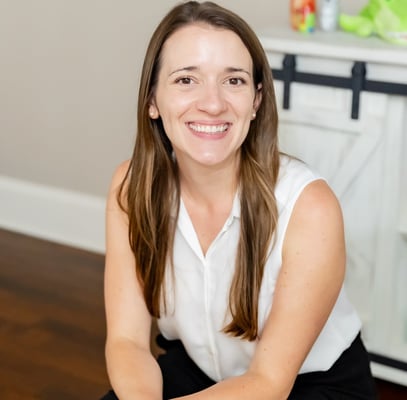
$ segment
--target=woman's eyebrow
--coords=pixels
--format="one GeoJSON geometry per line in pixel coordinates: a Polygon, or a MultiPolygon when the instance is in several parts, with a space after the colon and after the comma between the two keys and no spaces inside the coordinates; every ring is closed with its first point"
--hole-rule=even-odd
{"type": "Polygon", "coordinates": [[[171,72],[170,72],[169,76],[170,76],[179,72],[187,72],[194,71],[200,69],[196,66],[188,66],[184,67],[178,68],[171,72]]]}
{"type": "Polygon", "coordinates": [[[243,68],[235,67],[228,67],[227,69],[226,67],[226,72],[241,72],[246,74],[250,76],[251,76],[251,73],[247,70],[243,68]]]}
{"type": "MultiPolygon", "coordinates": [[[[199,67],[195,66],[187,66],[179,68],[178,68],[171,72],[170,72],[169,76],[181,72],[189,72],[199,70],[199,67]]],[[[241,72],[251,76],[251,73],[247,70],[243,68],[237,67],[226,67],[225,70],[225,72],[231,73],[232,72],[241,72]]]]}

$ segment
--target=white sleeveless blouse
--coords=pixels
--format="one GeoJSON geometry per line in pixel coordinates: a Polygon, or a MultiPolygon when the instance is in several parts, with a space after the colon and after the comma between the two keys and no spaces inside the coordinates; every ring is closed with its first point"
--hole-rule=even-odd
{"type": "MultiPolygon", "coordinates": [[[[237,246],[240,226],[240,201],[236,195],[230,215],[221,231],[215,239],[204,256],[194,229],[184,205],[181,201],[174,243],[174,280],[171,276],[170,268],[167,268],[167,313],[158,320],[158,325],[163,336],[170,340],[181,339],[190,357],[209,377],[216,381],[243,374],[248,368],[255,349],[256,343],[228,336],[221,331],[230,319],[228,311],[228,294],[234,271],[237,246]]],[[[278,182],[275,193],[278,206],[279,217],[275,245],[266,263],[259,299],[259,332],[261,333],[272,305],[275,286],[282,262],[282,247],[287,226],[295,203],[305,186],[321,177],[315,174],[302,162],[282,156],[278,182]]],[[[324,327],[300,369],[300,373],[327,370],[350,345],[362,327],[359,317],[347,298],[343,287],[335,305],[324,327]]]]}

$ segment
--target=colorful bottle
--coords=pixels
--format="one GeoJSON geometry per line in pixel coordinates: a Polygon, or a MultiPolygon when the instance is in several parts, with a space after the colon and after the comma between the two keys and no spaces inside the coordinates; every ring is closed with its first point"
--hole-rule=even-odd
{"type": "Polygon", "coordinates": [[[293,29],[302,32],[313,32],[315,29],[315,0],[291,0],[290,4],[291,10],[290,17],[291,15],[291,25],[293,29]]]}

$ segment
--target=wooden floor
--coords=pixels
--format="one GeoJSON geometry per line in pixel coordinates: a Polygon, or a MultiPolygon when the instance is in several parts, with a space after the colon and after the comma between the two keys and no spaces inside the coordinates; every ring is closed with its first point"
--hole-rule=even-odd
{"type": "Polygon", "coordinates": [[[33,399],[54,400],[99,399],[109,388],[104,362],[105,323],[103,305],[103,256],[0,230],[0,400],[29,400],[33,399]]]}
{"type": "MultiPolygon", "coordinates": [[[[97,400],[108,390],[109,384],[105,369],[104,358],[105,325],[103,305],[103,256],[6,231],[0,229],[0,400],[97,400]]],[[[377,380],[381,400],[407,400],[407,388],[377,380]]]]}

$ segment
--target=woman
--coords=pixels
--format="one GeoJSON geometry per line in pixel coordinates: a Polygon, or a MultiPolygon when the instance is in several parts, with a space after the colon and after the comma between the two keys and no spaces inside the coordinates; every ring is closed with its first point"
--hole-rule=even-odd
{"type": "Polygon", "coordinates": [[[345,251],[341,210],[337,200],[325,181],[302,163],[278,153],[277,116],[272,77],[265,54],[255,34],[243,20],[233,13],[210,2],[200,3],[192,1],[174,7],[164,18],[152,36],[143,67],[138,106],[138,131],[132,160],[119,166],[113,178],[107,206],[107,243],[105,281],[107,328],[106,354],[109,377],[114,390],[105,399],[276,399],[374,399],[374,388],[367,356],[359,335],[360,321],[344,293],[345,251]],[[150,331],[152,318],[156,318],[161,333],[157,342],[167,351],[155,359],[150,350],[150,331]]]}

